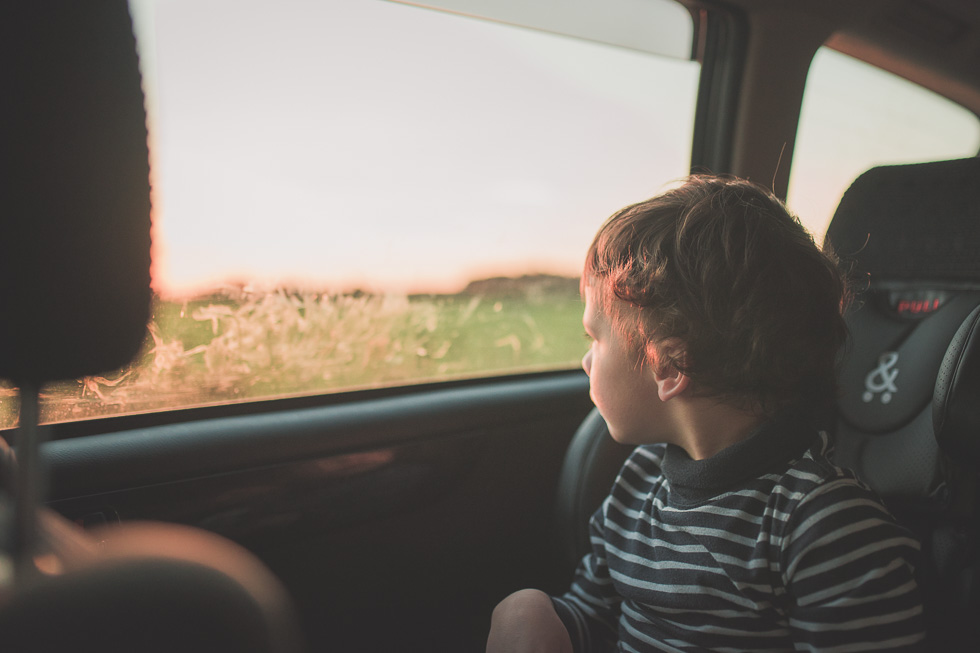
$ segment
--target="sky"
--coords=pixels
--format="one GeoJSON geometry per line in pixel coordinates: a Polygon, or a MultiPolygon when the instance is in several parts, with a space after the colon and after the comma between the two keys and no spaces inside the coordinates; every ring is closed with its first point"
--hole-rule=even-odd
{"type": "MultiPolygon", "coordinates": [[[[300,285],[328,291],[358,288],[404,292],[454,292],[474,278],[544,272],[576,276],[596,227],[616,209],[651,196],[688,171],[698,67],[692,62],[380,0],[134,0],[149,112],[154,224],[153,287],[164,296],[181,296],[229,282],[300,285]]],[[[939,120],[949,133],[936,135],[929,109],[904,100],[905,109],[892,116],[894,88],[870,92],[867,121],[837,115],[866,79],[840,83],[849,63],[832,52],[821,61],[824,80],[805,111],[826,127],[801,131],[790,189],[790,205],[820,234],[845,185],[874,158],[930,154],[938,137],[962,146],[962,123],[939,120]],[[913,152],[879,152],[881,142],[895,143],[894,129],[911,123],[924,144],[913,152]]]]}

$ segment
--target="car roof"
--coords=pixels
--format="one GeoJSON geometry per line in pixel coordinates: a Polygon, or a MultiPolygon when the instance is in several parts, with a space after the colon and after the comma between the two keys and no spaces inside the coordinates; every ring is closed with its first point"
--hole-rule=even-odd
{"type": "MultiPolygon", "coordinates": [[[[828,31],[826,45],[906,78],[934,91],[980,114],[980,2],[972,0],[811,0],[804,2],[787,2],[783,0],[727,0],[714,4],[741,10],[754,22],[767,21],[783,22],[795,31],[806,25],[809,29],[828,31]]],[[[697,4],[688,0],[680,0],[693,9],[697,4]]]]}

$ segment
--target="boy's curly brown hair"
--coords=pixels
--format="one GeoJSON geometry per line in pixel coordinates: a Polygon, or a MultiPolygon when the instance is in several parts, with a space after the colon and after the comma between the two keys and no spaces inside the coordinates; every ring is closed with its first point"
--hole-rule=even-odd
{"type": "Polygon", "coordinates": [[[820,250],[804,227],[772,193],[754,183],[731,177],[696,175],[657,197],[626,207],[609,218],[599,230],[587,254],[582,282],[638,354],[671,338],[683,343],[681,355],[661,352],[661,359],[689,376],[699,394],[714,396],[744,408],[759,408],[771,416],[787,408],[822,410],[836,397],[836,359],[848,333],[842,315],[849,300],[848,286],[832,252],[820,250]]]}

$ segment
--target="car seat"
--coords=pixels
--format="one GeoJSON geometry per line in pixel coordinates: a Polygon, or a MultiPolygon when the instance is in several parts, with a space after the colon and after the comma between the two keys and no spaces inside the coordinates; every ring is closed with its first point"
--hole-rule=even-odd
{"type": "Polygon", "coordinates": [[[64,0],[41,3],[0,4],[0,58],[6,63],[0,113],[3,157],[0,257],[0,376],[19,387],[20,421],[16,430],[16,456],[0,437],[0,649],[22,653],[53,651],[241,651],[298,651],[302,646],[287,592],[264,566],[247,551],[210,533],[168,524],[131,524],[108,527],[98,533],[88,533],[42,506],[45,483],[41,443],[45,430],[38,427],[39,390],[46,382],[108,372],[127,363],[142,346],[150,307],[150,201],[146,119],[133,34],[126,0],[107,0],[92,3],[64,0]]]}
{"type": "MultiPolygon", "coordinates": [[[[978,609],[977,478],[980,467],[980,357],[976,350],[980,299],[980,158],[873,168],[859,177],[843,196],[826,236],[856,281],[856,300],[846,316],[851,336],[840,366],[840,392],[836,416],[828,420],[835,437],[835,462],[852,469],[879,494],[896,517],[916,534],[924,546],[918,572],[925,596],[930,650],[978,650],[977,622],[978,609]]],[[[589,549],[587,520],[602,501],[631,448],[613,442],[599,413],[593,411],[572,438],[560,476],[556,507],[557,537],[570,567],[589,549]]]]}
{"type": "Polygon", "coordinates": [[[858,178],[843,197],[826,236],[840,256],[867,280],[857,307],[847,316],[852,338],[841,369],[834,461],[853,470],[877,492],[896,517],[916,534],[923,546],[918,575],[925,595],[931,649],[955,650],[970,638],[977,645],[974,630],[976,594],[969,577],[976,572],[976,494],[971,485],[977,474],[977,431],[969,432],[967,425],[980,418],[980,405],[969,394],[970,388],[939,373],[951,367],[968,377],[974,372],[965,367],[975,363],[958,329],[972,329],[980,296],[980,158],[875,168],[858,178]]]}

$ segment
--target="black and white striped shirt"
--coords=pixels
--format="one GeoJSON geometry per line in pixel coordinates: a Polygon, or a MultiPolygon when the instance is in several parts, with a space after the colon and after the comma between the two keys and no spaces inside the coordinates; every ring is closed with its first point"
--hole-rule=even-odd
{"type": "Polygon", "coordinates": [[[611,493],[591,520],[592,551],[580,564],[570,591],[553,602],[573,641],[575,651],[811,651],[830,652],[914,650],[924,637],[922,606],[912,567],[920,546],[888,513],[873,492],[848,472],[835,467],[827,460],[828,438],[790,420],[768,424],[750,438],[706,460],[693,461],[677,446],[654,445],[638,447],[623,467],[611,493]]]}

